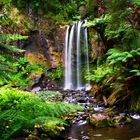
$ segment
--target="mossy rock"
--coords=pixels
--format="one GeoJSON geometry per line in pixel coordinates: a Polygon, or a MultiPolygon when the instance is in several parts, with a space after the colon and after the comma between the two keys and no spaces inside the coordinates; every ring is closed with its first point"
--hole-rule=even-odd
{"type": "Polygon", "coordinates": [[[115,124],[112,120],[108,115],[109,114],[103,113],[99,113],[97,114],[90,114],[89,118],[90,120],[90,122],[93,126],[101,128],[106,127],[111,127],[115,126],[115,124]]]}
{"type": "Polygon", "coordinates": [[[37,52],[32,53],[34,52],[29,52],[25,54],[25,57],[28,58],[29,62],[31,63],[29,64],[39,64],[45,67],[48,67],[49,63],[48,65],[48,61],[43,53],[37,52]]]}
{"type": "Polygon", "coordinates": [[[132,119],[128,117],[124,114],[120,114],[120,115],[113,118],[113,121],[116,123],[124,123],[124,124],[132,122],[132,119]]]}

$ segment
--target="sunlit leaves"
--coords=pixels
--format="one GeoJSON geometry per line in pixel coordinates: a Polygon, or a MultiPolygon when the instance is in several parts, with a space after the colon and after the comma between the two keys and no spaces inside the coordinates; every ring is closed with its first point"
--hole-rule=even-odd
{"type": "Polygon", "coordinates": [[[96,27],[99,27],[103,25],[107,25],[107,24],[110,19],[110,15],[106,15],[99,18],[95,18],[93,21],[89,21],[82,26],[85,27],[94,27],[92,28],[96,27]]]}

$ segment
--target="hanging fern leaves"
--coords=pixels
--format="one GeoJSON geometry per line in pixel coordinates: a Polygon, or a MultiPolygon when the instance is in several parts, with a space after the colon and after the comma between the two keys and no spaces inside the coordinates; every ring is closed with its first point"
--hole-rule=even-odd
{"type": "Polygon", "coordinates": [[[28,38],[28,36],[24,36],[17,34],[0,34],[0,42],[4,42],[4,43],[16,41],[29,39],[28,38]]]}
{"type": "Polygon", "coordinates": [[[15,46],[11,45],[11,43],[19,40],[24,40],[29,38],[27,36],[23,36],[16,34],[0,34],[0,80],[1,78],[3,82],[4,81],[8,78],[9,78],[8,73],[12,71],[11,66],[11,65],[10,61],[14,58],[13,55],[10,54],[17,53],[21,53],[25,51],[18,48],[15,46]]]}
{"type": "Polygon", "coordinates": [[[13,34],[0,34],[0,50],[7,53],[7,51],[10,53],[15,53],[13,52],[20,53],[25,51],[23,50],[19,49],[15,46],[9,44],[12,42],[19,41],[20,40],[24,40],[28,39],[28,36],[23,36],[16,34],[11,35],[13,34]]]}
{"type": "Polygon", "coordinates": [[[107,53],[107,55],[110,55],[107,57],[107,61],[108,61],[110,65],[118,63],[124,63],[122,62],[126,63],[130,60],[131,60],[135,57],[137,56],[140,57],[140,48],[139,48],[135,50],[131,50],[130,52],[124,51],[122,51],[116,48],[111,48],[113,49],[109,49],[107,53]]]}

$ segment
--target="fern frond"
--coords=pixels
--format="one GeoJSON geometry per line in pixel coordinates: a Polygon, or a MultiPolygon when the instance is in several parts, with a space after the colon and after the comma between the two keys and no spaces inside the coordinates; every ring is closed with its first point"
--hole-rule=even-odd
{"type": "Polygon", "coordinates": [[[25,51],[25,50],[18,49],[16,46],[14,46],[7,44],[0,43],[0,48],[1,52],[8,53],[21,53],[25,51]]]}
{"type": "Polygon", "coordinates": [[[42,131],[52,136],[60,134],[58,133],[63,130],[63,126],[68,124],[63,120],[60,118],[65,115],[74,112],[78,110],[83,110],[83,107],[78,106],[73,104],[61,103],[63,102],[56,103],[43,101],[43,100],[34,94],[18,90],[19,89],[13,89],[1,88],[0,91],[0,123],[2,128],[0,130],[0,134],[2,134],[2,139],[10,139],[14,136],[16,135],[20,135],[24,133],[28,134],[30,131],[34,131],[32,130],[37,127],[42,131]]]}
{"type": "Polygon", "coordinates": [[[17,34],[0,34],[0,42],[4,43],[17,41],[22,40],[27,40],[28,38],[28,36],[24,36],[17,34]]]}
{"type": "Polygon", "coordinates": [[[121,51],[115,48],[111,48],[113,49],[108,50],[107,55],[110,55],[107,57],[107,61],[108,61],[110,65],[117,63],[120,63],[125,62],[126,63],[130,60],[131,60],[136,56],[140,56],[140,48],[133,50],[129,51],[131,52],[125,51],[121,51]]]}

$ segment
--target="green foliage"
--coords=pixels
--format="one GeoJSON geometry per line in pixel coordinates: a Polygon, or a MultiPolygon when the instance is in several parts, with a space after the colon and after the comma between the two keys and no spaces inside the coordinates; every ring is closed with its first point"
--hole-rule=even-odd
{"type": "Polygon", "coordinates": [[[111,64],[126,63],[134,58],[138,56],[139,58],[140,56],[140,48],[139,48],[135,50],[131,50],[130,52],[124,51],[118,50],[120,49],[113,48],[111,49],[109,49],[107,53],[107,55],[109,55],[107,59],[109,63],[109,64],[113,65],[111,64]]]}
{"type": "Polygon", "coordinates": [[[12,0],[1,0],[0,4],[2,4],[9,7],[11,4],[12,0]]]}
{"type": "Polygon", "coordinates": [[[106,15],[104,16],[103,16],[99,18],[95,18],[93,21],[89,21],[82,26],[84,27],[88,27],[86,28],[92,27],[90,28],[95,28],[103,26],[106,26],[110,18],[110,15],[106,15]]]}
{"type": "Polygon", "coordinates": [[[59,67],[53,70],[48,72],[48,77],[52,79],[52,80],[59,79],[62,77],[63,73],[63,68],[61,67],[59,67]]]}
{"type": "Polygon", "coordinates": [[[33,10],[33,13],[39,14],[42,13],[47,15],[48,17],[53,18],[55,18],[58,22],[62,21],[61,22],[65,20],[66,21],[71,18],[71,20],[73,16],[77,14],[77,4],[78,2],[74,0],[63,1],[59,0],[48,1],[48,0],[41,1],[37,0],[29,0],[27,5],[27,2],[23,0],[17,0],[17,6],[22,9],[24,9],[24,10],[29,8],[33,10]]]}
{"type": "Polygon", "coordinates": [[[54,91],[40,91],[38,94],[38,96],[44,100],[51,101],[57,101],[59,99],[60,100],[61,99],[62,101],[62,93],[61,93],[57,91],[58,92],[54,91]]]}
{"type": "Polygon", "coordinates": [[[132,0],[132,4],[133,2],[134,6],[139,7],[140,5],[140,1],[138,0],[132,0]]]}
{"type": "Polygon", "coordinates": [[[91,71],[90,75],[85,77],[86,79],[95,82],[93,83],[98,83],[103,81],[103,80],[108,78],[112,76],[116,73],[116,69],[115,71],[112,67],[106,65],[102,65],[98,67],[97,68],[97,69],[91,71]]]}
{"type": "Polygon", "coordinates": [[[33,94],[26,92],[21,91],[17,89],[11,89],[1,88],[0,93],[0,122],[1,126],[0,131],[1,137],[3,140],[10,139],[13,137],[20,136],[30,135],[32,130],[37,129],[40,133],[44,133],[48,136],[54,136],[58,135],[60,131],[64,130],[63,126],[67,124],[64,120],[61,119],[61,117],[71,112],[74,112],[78,110],[82,110],[83,108],[79,106],[77,106],[73,104],[68,104],[60,102],[58,103],[48,102],[44,101],[40,98],[33,94]]]}
{"type": "Polygon", "coordinates": [[[26,40],[28,39],[28,36],[24,36],[17,34],[0,34],[0,41],[4,43],[13,42],[13,41],[26,40]]]}
{"type": "Polygon", "coordinates": [[[110,7],[112,11],[110,12],[116,12],[120,11],[125,10],[128,5],[131,1],[132,0],[124,0],[126,1],[122,0],[112,0],[112,1],[109,7],[110,7]]]}
{"type": "Polygon", "coordinates": [[[128,71],[133,74],[135,76],[140,76],[140,70],[138,69],[133,69],[128,71]]]}
{"type": "Polygon", "coordinates": [[[140,112],[140,98],[137,96],[132,96],[134,97],[130,99],[129,110],[133,112],[140,112]]]}
{"type": "Polygon", "coordinates": [[[28,36],[23,36],[16,34],[0,34],[0,45],[1,51],[5,52],[9,51],[9,53],[11,52],[14,53],[12,52],[20,53],[18,52],[23,52],[25,51],[17,48],[17,47],[10,44],[11,43],[15,41],[24,40],[28,39],[28,36]]]}
{"type": "Polygon", "coordinates": [[[35,72],[39,72],[37,73],[41,74],[43,70],[41,66],[37,64],[30,64],[28,59],[26,58],[19,58],[16,63],[15,61],[12,66],[13,70],[14,70],[12,74],[9,75],[12,80],[8,83],[10,83],[14,86],[24,87],[29,86],[32,82],[31,78],[30,80],[30,75],[35,72]]]}
{"type": "Polygon", "coordinates": [[[134,37],[134,30],[131,25],[130,25],[126,23],[121,23],[117,30],[110,30],[110,28],[107,28],[105,33],[105,37],[106,36],[108,40],[113,38],[120,39],[120,41],[123,41],[125,39],[130,39],[134,37]]]}
{"type": "Polygon", "coordinates": [[[25,36],[18,35],[6,34],[0,34],[0,58],[1,58],[0,63],[0,78],[2,81],[6,81],[6,80],[8,77],[8,73],[9,73],[13,70],[11,69],[12,59],[15,57],[11,54],[16,53],[20,53],[25,51],[17,48],[17,47],[10,44],[11,43],[14,41],[26,39],[29,37],[25,36]]]}

